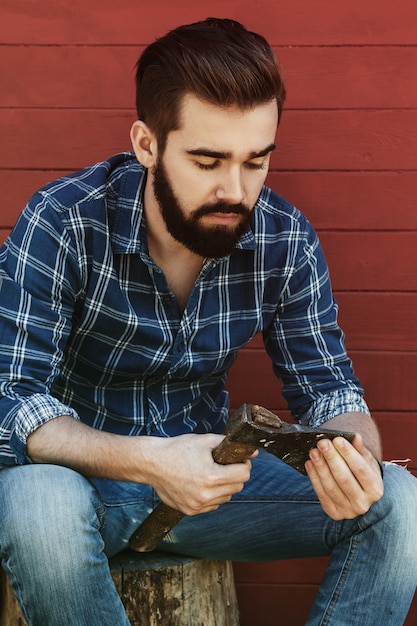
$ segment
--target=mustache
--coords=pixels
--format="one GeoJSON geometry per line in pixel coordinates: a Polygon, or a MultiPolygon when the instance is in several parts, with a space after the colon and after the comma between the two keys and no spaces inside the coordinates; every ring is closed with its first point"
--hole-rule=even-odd
{"type": "Polygon", "coordinates": [[[219,203],[207,205],[203,205],[194,211],[193,216],[193,220],[197,220],[205,215],[209,215],[214,213],[235,214],[241,215],[245,217],[249,217],[251,212],[249,208],[245,205],[241,203],[235,204],[226,203],[222,202],[217,202],[219,203]]]}

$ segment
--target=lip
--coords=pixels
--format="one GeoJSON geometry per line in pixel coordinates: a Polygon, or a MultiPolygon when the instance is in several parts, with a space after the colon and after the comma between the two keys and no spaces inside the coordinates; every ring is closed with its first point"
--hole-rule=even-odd
{"type": "Polygon", "coordinates": [[[217,213],[211,213],[204,216],[204,218],[212,222],[219,224],[233,224],[240,219],[240,214],[236,213],[227,213],[219,212],[217,213]]]}

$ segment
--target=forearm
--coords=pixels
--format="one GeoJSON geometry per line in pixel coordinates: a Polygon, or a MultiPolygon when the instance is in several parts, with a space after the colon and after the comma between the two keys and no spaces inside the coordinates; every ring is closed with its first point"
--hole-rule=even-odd
{"type": "Polygon", "coordinates": [[[153,467],[162,452],[157,453],[164,441],[155,437],[133,437],[123,436],[96,430],[69,416],[61,416],[49,421],[37,429],[28,437],[27,444],[28,455],[36,463],[49,463],[67,466],[87,476],[147,483],[151,483],[153,467]]]}
{"type": "Polygon", "coordinates": [[[222,466],[213,461],[212,451],[224,437],[216,434],[187,434],[169,438],[138,436],[122,436],[96,430],[68,416],[62,416],[51,420],[41,426],[30,435],[27,442],[28,454],[35,463],[52,463],[69,467],[86,476],[151,484],[163,501],[189,515],[213,510],[243,488],[243,483],[250,478],[250,462],[222,466]]]}
{"type": "Polygon", "coordinates": [[[382,450],[380,437],[378,429],[373,419],[368,414],[356,412],[347,413],[341,414],[329,420],[323,424],[323,428],[330,428],[340,430],[346,430],[358,433],[362,436],[365,447],[369,450],[378,461],[382,461],[382,450]]]}

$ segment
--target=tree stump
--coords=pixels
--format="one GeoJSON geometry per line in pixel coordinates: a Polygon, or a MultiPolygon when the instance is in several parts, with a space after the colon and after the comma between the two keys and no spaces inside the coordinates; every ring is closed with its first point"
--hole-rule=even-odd
{"type": "Polygon", "coordinates": [[[27,623],[22,616],[18,604],[6,575],[0,566],[0,626],[27,626],[27,623]]]}
{"type": "MultiPolygon", "coordinates": [[[[239,626],[238,609],[231,562],[187,557],[159,552],[139,553],[128,550],[110,559],[110,563],[112,576],[132,626],[239,626]]],[[[28,626],[23,618],[6,575],[1,569],[0,580],[1,598],[0,607],[0,626],[28,626]]]]}

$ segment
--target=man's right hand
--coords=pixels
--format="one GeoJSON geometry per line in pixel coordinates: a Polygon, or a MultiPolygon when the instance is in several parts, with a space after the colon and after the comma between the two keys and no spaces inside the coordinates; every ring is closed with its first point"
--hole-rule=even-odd
{"type": "Polygon", "coordinates": [[[150,482],[163,502],[187,515],[194,515],[211,511],[216,509],[222,504],[230,500],[232,496],[242,490],[245,482],[250,479],[251,465],[250,460],[242,463],[227,465],[221,465],[215,462],[212,455],[212,451],[223,439],[223,435],[209,434],[200,435],[188,434],[167,439],[155,438],[148,438],[150,452],[154,447],[155,457],[153,463],[153,475],[150,482]]]}

